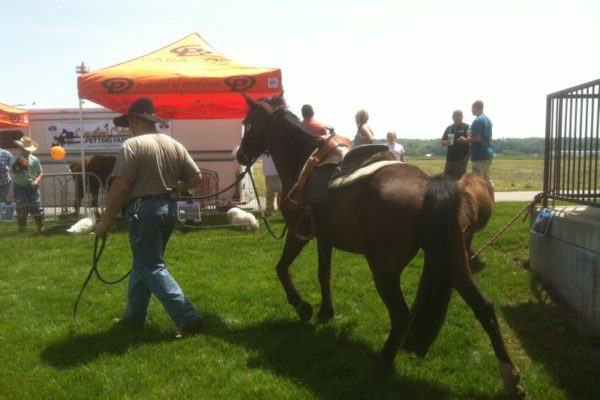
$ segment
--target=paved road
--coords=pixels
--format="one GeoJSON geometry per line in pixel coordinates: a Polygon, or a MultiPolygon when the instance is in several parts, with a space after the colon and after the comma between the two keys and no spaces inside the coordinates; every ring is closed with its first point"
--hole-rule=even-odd
{"type": "Polygon", "coordinates": [[[517,191],[515,192],[495,192],[495,198],[496,202],[509,201],[525,202],[529,202],[533,200],[534,196],[538,194],[538,191],[517,191]]]}

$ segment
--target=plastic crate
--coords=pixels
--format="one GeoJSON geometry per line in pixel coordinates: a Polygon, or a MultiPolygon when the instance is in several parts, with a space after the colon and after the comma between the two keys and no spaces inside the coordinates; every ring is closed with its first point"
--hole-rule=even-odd
{"type": "Polygon", "coordinates": [[[201,222],[201,206],[199,202],[195,201],[178,201],[177,206],[177,216],[180,222],[184,223],[187,222],[201,222]]]}

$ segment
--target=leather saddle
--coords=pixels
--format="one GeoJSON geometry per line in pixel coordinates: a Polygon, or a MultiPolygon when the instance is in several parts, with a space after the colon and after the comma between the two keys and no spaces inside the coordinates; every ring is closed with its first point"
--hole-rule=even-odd
{"type": "Polygon", "coordinates": [[[362,145],[352,148],[346,155],[339,166],[339,174],[335,175],[337,176],[349,175],[359,169],[375,162],[387,160],[395,160],[395,156],[389,151],[387,145],[371,144],[365,144],[367,145],[362,145]]]}
{"type": "Polygon", "coordinates": [[[316,234],[316,224],[313,214],[314,207],[326,200],[328,196],[329,184],[331,179],[351,174],[359,169],[379,161],[390,160],[395,160],[395,156],[389,151],[386,145],[369,145],[356,146],[346,153],[340,163],[336,164],[328,163],[324,164],[314,164],[311,169],[306,167],[310,165],[311,157],[306,163],[295,186],[286,199],[293,207],[304,208],[304,212],[302,217],[295,229],[296,236],[302,240],[310,240],[316,234]],[[299,201],[292,199],[293,194],[299,201]],[[305,185],[299,185],[302,181],[305,185]]]}

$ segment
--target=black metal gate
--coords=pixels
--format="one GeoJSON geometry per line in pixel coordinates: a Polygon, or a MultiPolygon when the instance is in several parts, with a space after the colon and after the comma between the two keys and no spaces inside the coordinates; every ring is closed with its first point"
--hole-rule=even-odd
{"type": "Polygon", "coordinates": [[[547,96],[545,151],[544,174],[544,191],[550,195],[544,200],[544,207],[548,207],[548,198],[556,200],[563,200],[579,204],[600,207],[599,167],[600,133],[600,79],[557,92],[547,96]]]}

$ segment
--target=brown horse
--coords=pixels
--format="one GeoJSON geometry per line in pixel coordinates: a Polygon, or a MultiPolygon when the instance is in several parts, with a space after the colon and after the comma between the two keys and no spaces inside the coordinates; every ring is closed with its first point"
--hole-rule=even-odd
{"type": "MultiPolygon", "coordinates": [[[[98,195],[100,187],[106,187],[109,183],[109,177],[116,161],[116,156],[96,155],[84,157],[86,178],[86,186],[90,194],[92,195],[91,206],[97,208],[98,206],[98,195]]],[[[79,216],[79,210],[83,196],[83,183],[81,173],[76,176],[76,195],[74,204],[75,212],[79,216]]],[[[70,172],[82,172],[81,163],[79,159],[70,164],[70,172]]]]}
{"type": "MultiPolygon", "coordinates": [[[[364,254],[371,270],[378,293],[387,307],[392,327],[381,353],[382,362],[391,365],[400,346],[421,356],[425,355],[435,339],[444,321],[453,286],[472,309],[489,336],[500,365],[500,370],[506,389],[514,395],[522,396],[526,391],[519,385],[520,371],[510,358],[502,338],[492,302],[483,294],[474,281],[468,266],[466,245],[459,222],[461,210],[461,196],[457,183],[438,177],[432,178],[414,165],[398,163],[380,169],[369,177],[335,190],[330,189],[326,200],[318,205],[314,212],[318,255],[318,271],[322,300],[318,316],[322,321],[335,317],[331,291],[331,256],[333,247],[351,252],[364,254]],[[425,254],[424,270],[412,311],[408,307],[400,286],[400,274],[421,247],[425,254]]],[[[265,150],[270,152],[282,181],[283,196],[287,195],[294,184],[306,160],[323,141],[304,129],[295,115],[278,105],[282,99],[276,98],[254,100],[245,95],[249,108],[244,121],[244,134],[236,156],[241,165],[251,165],[265,150]]],[[[303,211],[283,202],[282,213],[289,227],[282,254],[275,268],[289,301],[302,321],[309,321],[312,316],[312,307],[301,296],[295,287],[288,268],[308,242],[297,237],[294,231],[303,211]]]]}
{"type": "MultiPolygon", "coordinates": [[[[469,259],[473,256],[473,251],[471,246],[474,233],[475,233],[485,228],[491,216],[493,207],[493,187],[483,179],[474,173],[469,173],[464,175],[457,183],[461,191],[462,203],[460,220],[467,248],[469,259]]],[[[477,262],[472,264],[478,264],[477,262]]]]}

